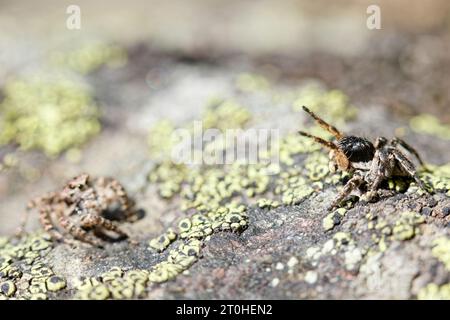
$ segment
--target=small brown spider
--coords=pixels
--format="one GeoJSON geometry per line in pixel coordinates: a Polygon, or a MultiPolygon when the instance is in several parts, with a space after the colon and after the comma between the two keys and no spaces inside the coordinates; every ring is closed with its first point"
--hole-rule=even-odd
{"type": "MultiPolygon", "coordinates": [[[[91,179],[88,174],[81,174],[68,182],[60,192],[51,192],[30,201],[27,207],[27,212],[35,208],[39,211],[40,221],[43,227],[51,236],[55,240],[73,244],[72,239],[68,239],[59,229],[76,239],[98,247],[103,247],[100,236],[105,236],[105,230],[114,232],[120,237],[128,237],[126,233],[119,228],[112,220],[127,220],[131,219],[134,214],[131,203],[123,186],[116,179],[102,177],[91,179]],[[120,216],[116,217],[108,216],[108,213],[115,210],[114,206],[120,205],[120,216]],[[93,231],[92,235],[89,231],[93,231]]],[[[28,212],[22,222],[20,231],[24,230],[27,220],[28,212]]]]}
{"type": "Polygon", "coordinates": [[[374,144],[365,138],[354,136],[346,136],[334,127],[330,125],[316,115],[303,105],[303,110],[309,114],[320,126],[329,132],[336,138],[337,142],[330,142],[302,131],[298,131],[301,135],[312,139],[330,150],[330,171],[334,172],[338,169],[352,173],[352,177],[346,184],[343,189],[332,203],[329,210],[336,208],[344,198],[348,196],[354,189],[362,189],[362,187],[367,187],[367,191],[364,195],[365,201],[371,201],[377,194],[381,183],[385,180],[391,177],[409,177],[414,179],[420,188],[428,192],[423,183],[418,176],[414,164],[398,148],[399,145],[415,156],[423,167],[426,168],[424,163],[415,149],[399,138],[394,138],[389,141],[383,137],[378,137],[374,144]]]}

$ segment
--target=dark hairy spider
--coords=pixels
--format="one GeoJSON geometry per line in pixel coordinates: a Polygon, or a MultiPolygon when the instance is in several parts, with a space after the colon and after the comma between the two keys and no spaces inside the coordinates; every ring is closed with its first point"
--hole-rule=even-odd
{"type": "Polygon", "coordinates": [[[413,163],[398,147],[400,146],[415,156],[422,166],[426,168],[424,163],[416,150],[404,141],[398,138],[394,138],[390,140],[383,137],[378,137],[374,143],[362,137],[354,136],[347,136],[343,134],[337,129],[320,118],[306,107],[303,105],[303,110],[307,113],[323,128],[329,132],[335,137],[336,141],[332,142],[325,140],[302,131],[298,131],[300,135],[310,138],[330,150],[330,171],[334,172],[339,169],[340,170],[352,173],[352,176],[330,206],[328,210],[333,210],[355,189],[361,190],[363,186],[368,190],[362,197],[367,201],[371,201],[378,193],[379,188],[382,182],[391,177],[409,177],[415,180],[420,188],[428,192],[423,183],[419,178],[413,163]]]}

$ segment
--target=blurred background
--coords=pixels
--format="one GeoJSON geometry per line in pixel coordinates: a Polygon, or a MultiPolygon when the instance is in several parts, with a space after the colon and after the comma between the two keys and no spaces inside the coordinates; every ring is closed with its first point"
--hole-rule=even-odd
{"type": "MultiPolygon", "coordinates": [[[[1,0],[0,5],[0,175],[0,233],[10,234],[15,228],[28,199],[60,186],[68,178],[82,171],[118,177],[133,192],[142,189],[150,163],[148,139],[149,129],[160,119],[169,118],[178,124],[199,115],[199,106],[218,94],[233,95],[233,82],[241,74],[258,74],[285,93],[306,79],[316,79],[327,87],[342,90],[356,107],[368,111],[360,115],[361,125],[356,122],[348,128],[369,134],[410,135],[426,160],[438,164],[449,162],[450,116],[450,2],[445,0],[347,1],[221,1],[217,0],[173,1],[31,1],[1,0]],[[373,3],[381,8],[381,30],[368,30],[366,8],[373,3]],[[69,30],[66,26],[68,5],[78,5],[81,10],[81,30],[69,30]]],[[[287,120],[280,115],[278,126],[296,128],[296,119],[287,120]]],[[[256,99],[249,103],[257,113],[261,100],[256,99]]],[[[250,77],[251,88],[257,81],[250,77]]]]}

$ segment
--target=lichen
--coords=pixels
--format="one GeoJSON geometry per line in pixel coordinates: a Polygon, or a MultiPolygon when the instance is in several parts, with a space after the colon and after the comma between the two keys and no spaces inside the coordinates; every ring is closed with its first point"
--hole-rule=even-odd
{"type": "Polygon", "coordinates": [[[345,215],[347,210],[344,208],[340,208],[335,211],[328,214],[322,221],[322,226],[324,230],[324,231],[328,231],[332,229],[341,222],[342,219],[345,215]]]}
{"type": "Polygon", "coordinates": [[[429,284],[425,287],[421,289],[420,290],[417,296],[418,300],[450,300],[450,283],[439,286],[439,285],[432,283],[430,284],[429,284]]]}
{"type": "Polygon", "coordinates": [[[70,149],[79,147],[100,131],[99,112],[88,90],[79,84],[67,79],[58,79],[53,81],[36,78],[37,79],[24,79],[11,81],[6,84],[4,89],[5,97],[0,106],[0,145],[16,143],[24,150],[35,149],[41,150],[49,156],[57,156],[62,152],[70,149]]]}
{"type": "Polygon", "coordinates": [[[95,70],[104,65],[111,67],[119,67],[124,65],[127,61],[127,55],[125,50],[121,47],[117,45],[101,42],[92,42],[81,45],[73,50],[62,51],[64,50],[52,52],[50,58],[51,62],[60,67],[66,67],[82,74],[87,74],[95,70]]]}
{"type": "Polygon", "coordinates": [[[104,300],[109,298],[116,299],[133,299],[141,297],[145,294],[146,287],[149,280],[149,273],[147,270],[135,269],[126,271],[119,267],[112,267],[110,270],[97,277],[77,278],[74,284],[76,291],[74,298],[84,300],[104,300]]]}
{"type": "Polygon", "coordinates": [[[444,165],[438,166],[429,165],[430,171],[422,171],[419,173],[421,178],[426,185],[430,186],[433,191],[445,193],[450,197],[450,163],[444,165]]]}
{"type": "Polygon", "coordinates": [[[430,114],[421,114],[414,117],[410,119],[410,126],[413,131],[437,137],[444,140],[450,140],[450,125],[443,124],[438,118],[430,114]]]}
{"type": "Polygon", "coordinates": [[[337,125],[341,125],[346,121],[354,119],[357,114],[357,109],[349,103],[349,97],[339,90],[327,90],[322,86],[316,83],[310,83],[312,84],[307,84],[300,88],[297,94],[297,97],[293,104],[293,111],[301,111],[302,106],[308,106],[308,108],[328,121],[337,125]]]}
{"type": "Polygon", "coordinates": [[[396,221],[393,227],[392,231],[394,239],[399,240],[408,240],[414,237],[417,233],[419,231],[418,226],[426,221],[424,219],[419,213],[411,212],[407,211],[400,214],[400,218],[396,221]]]}
{"type": "Polygon", "coordinates": [[[444,264],[447,270],[450,271],[450,239],[447,237],[442,237],[435,239],[433,242],[433,246],[432,253],[434,257],[435,257],[444,264]]]}
{"type": "Polygon", "coordinates": [[[270,88],[270,83],[267,79],[267,78],[261,75],[248,73],[243,73],[238,75],[235,82],[238,89],[244,92],[248,92],[252,93],[260,91],[264,91],[270,88]]]}
{"type": "Polygon", "coordinates": [[[47,299],[49,293],[60,291],[66,287],[66,283],[64,278],[54,274],[53,270],[46,264],[45,258],[53,246],[48,234],[39,232],[25,236],[19,239],[3,239],[0,249],[0,284],[1,289],[0,296],[12,299],[47,299]]]}

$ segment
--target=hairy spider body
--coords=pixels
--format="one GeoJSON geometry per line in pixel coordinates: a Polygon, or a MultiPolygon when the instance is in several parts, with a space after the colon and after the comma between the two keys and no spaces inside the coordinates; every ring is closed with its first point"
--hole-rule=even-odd
{"type": "Polygon", "coordinates": [[[330,211],[337,207],[353,190],[358,189],[361,191],[364,186],[367,191],[363,196],[366,201],[371,201],[378,193],[379,188],[382,182],[391,177],[406,177],[413,178],[420,188],[428,192],[417,174],[416,169],[413,163],[398,147],[399,145],[415,156],[425,169],[424,163],[415,149],[399,138],[395,138],[389,141],[383,137],[377,138],[374,143],[364,138],[355,136],[345,136],[338,130],[324,121],[303,105],[303,110],[307,113],[323,128],[332,134],[337,139],[334,143],[299,130],[299,134],[312,139],[323,146],[330,150],[330,170],[333,172],[337,170],[347,171],[353,174],[342,190],[338,195],[329,208],[330,211]]]}
{"type": "MultiPolygon", "coordinates": [[[[43,227],[51,236],[55,240],[72,244],[74,239],[99,247],[103,246],[99,236],[105,235],[105,231],[111,231],[120,237],[128,237],[106,213],[114,209],[118,206],[121,214],[116,220],[129,220],[133,215],[132,206],[124,188],[118,181],[112,178],[107,178],[101,177],[92,179],[86,174],[81,174],[69,181],[61,192],[51,192],[30,201],[27,207],[27,212],[35,208],[39,211],[40,222],[43,227]],[[71,235],[72,239],[67,238],[67,235],[71,235]]],[[[24,230],[28,214],[24,218],[22,223],[21,230],[24,230]]]]}

